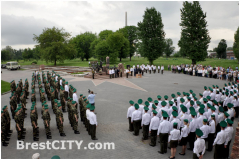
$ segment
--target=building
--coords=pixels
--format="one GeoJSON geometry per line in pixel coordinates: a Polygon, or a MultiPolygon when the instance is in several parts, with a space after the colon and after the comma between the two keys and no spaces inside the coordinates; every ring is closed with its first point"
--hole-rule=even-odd
{"type": "MultiPolygon", "coordinates": [[[[233,51],[226,51],[226,58],[229,59],[235,59],[235,56],[233,51]]],[[[213,58],[217,58],[217,53],[215,52],[208,52],[208,56],[213,58]]]]}

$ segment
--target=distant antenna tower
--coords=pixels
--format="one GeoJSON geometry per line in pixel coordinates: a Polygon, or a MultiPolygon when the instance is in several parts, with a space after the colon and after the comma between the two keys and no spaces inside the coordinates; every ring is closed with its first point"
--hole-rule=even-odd
{"type": "Polygon", "coordinates": [[[127,26],[127,12],[125,12],[125,26],[127,26]]]}

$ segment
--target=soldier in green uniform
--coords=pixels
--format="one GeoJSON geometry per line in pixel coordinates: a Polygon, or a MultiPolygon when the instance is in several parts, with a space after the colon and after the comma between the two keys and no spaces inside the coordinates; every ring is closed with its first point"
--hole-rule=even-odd
{"type": "Polygon", "coordinates": [[[34,141],[38,141],[39,140],[37,134],[38,136],[37,132],[38,134],[37,126],[37,122],[36,124],[37,118],[35,113],[35,109],[33,105],[31,108],[31,112],[30,116],[31,122],[33,129],[33,139],[34,141]]]}
{"type": "Polygon", "coordinates": [[[10,108],[12,115],[12,119],[14,119],[15,113],[14,111],[16,110],[16,105],[13,103],[15,103],[12,95],[10,98],[10,108]]]}
{"type": "Polygon", "coordinates": [[[58,103],[57,99],[54,99],[53,111],[55,115],[56,114],[58,107],[58,103]]]}
{"type": "Polygon", "coordinates": [[[69,90],[69,94],[70,98],[73,98],[73,89],[72,85],[68,85],[70,86],[69,90]]]}
{"type": "Polygon", "coordinates": [[[28,89],[29,91],[29,86],[28,79],[25,79],[25,89],[26,95],[26,99],[28,99],[29,93],[28,89]]]}
{"type": "Polygon", "coordinates": [[[46,81],[45,90],[47,94],[48,101],[50,101],[51,94],[50,93],[50,88],[49,83],[50,82],[46,81]]]}
{"type": "Polygon", "coordinates": [[[69,110],[71,106],[71,102],[72,104],[71,99],[69,96],[67,99],[67,109],[69,122],[71,125],[70,119],[71,121],[70,117],[70,113],[69,110]]]}
{"type": "Polygon", "coordinates": [[[80,113],[81,121],[83,121],[83,94],[80,94],[80,98],[78,100],[79,105],[80,107],[79,106],[80,113]]]}
{"type": "Polygon", "coordinates": [[[20,100],[21,90],[19,85],[17,85],[16,88],[16,94],[17,98],[16,96],[17,100],[17,104],[21,103],[20,102],[20,100]]]}
{"type": "Polygon", "coordinates": [[[55,92],[53,88],[51,90],[51,102],[52,108],[53,110],[55,96],[55,92]]]}
{"type": "Polygon", "coordinates": [[[50,115],[48,111],[48,105],[46,104],[44,105],[45,109],[44,112],[42,116],[42,120],[43,118],[45,128],[47,139],[52,139],[50,128],[50,122],[51,120],[50,115]]]}
{"type": "MultiPolygon", "coordinates": [[[[87,118],[86,117],[86,113],[87,107],[86,109],[87,103],[86,104],[87,100],[86,98],[85,98],[83,102],[83,119],[84,119],[83,123],[85,126],[86,128],[86,124],[87,118]]],[[[87,96],[83,96],[85,97],[87,96]]]]}
{"type": "Polygon", "coordinates": [[[41,98],[41,103],[44,103],[42,102],[46,101],[45,94],[44,90],[42,90],[42,94],[40,98],[41,98]]]}
{"type": "Polygon", "coordinates": [[[20,115],[21,117],[20,112],[21,111],[17,108],[15,111],[15,115],[14,119],[16,124],[16,128],[18,135],[18,140],[21,140],[25,138],[22,134],[23,132],[21,128],[21,120],[20,115]]]}
{"type": "Polygon", "coordinates": [[[60,90],[60,100],[62,107],[62,111],[65,113],[66,112],[65,107],[65,100],[64,93],[64,89],[61,85],[60,90]]]}
{"type": "Polygon", "coordinates": [[[32,91],[31,98],[31,102],[36,102],[36,98],[35,93],[36,92],[32,91]]]}
{"type": "Polygon", "coordinates": [[[72,101],[72,104],[69,111],[71,113],[71,117],[69,117],[73,120],[71,120],[73,129],[75,134],[80,134],[80,132],[78,130],[78,117],[79,119],[78,114],[76,107],[76,102],[74,101],[72,101]]]}
{"type": "Polygon", "coordinates": [[[2,145],[4,146],[8,146],[8,142],[5,142],[9,140],[9,138],[7,138],[8,135],[6,127],[6,120],[4,115],[4,111],[2,109],[1,114],[1,137],[2,145]]]}
{"type": "Polygon", "coordinates": [[[58,109],[56,111],[56,117],[57,125],[59,130],[60,136],[66,137],[64,136],[66,136],[63,130],[63,124],[64,120],[62,110],[61,112],[62,107],[61,104],[58,104],[58,109]]]}
{"type": "Polygon", "coordinates": [[[55,80],[54,86],[55,94],[55,99],[59,100],[58,99],[58,90],[59,92],[58,87],[58,81],[55,80]]]}

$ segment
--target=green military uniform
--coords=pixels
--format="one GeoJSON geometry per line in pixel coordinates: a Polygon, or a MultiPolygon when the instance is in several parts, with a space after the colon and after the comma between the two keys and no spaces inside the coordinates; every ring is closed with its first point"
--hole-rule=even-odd
{"type": "Polygon", "coordinates": [[[33,129],[33,139],[34,141],[38,141],[39,140],[38,137],[37,120],[37,116],[36,118],[35,109],[33,105],[31,108],[31,112],[30,116],[31,122],[33,129]]]}
{"type": "Polygon", "coordinates": [[[51,94],[50,93],[50,89],[49,82],[47,81],[45,86],[45,90],[47,94],[48,101],[50,101],[51,94]]]}
{"type": "Polygon", "coordinates": [[[1,112],[1,137],[2,145],[4,146],[8,146],[8,143],[6,141],[9,139],[7,137],[8,135],[6,127],[7,127],[6,124],[7,126],[7,122],[4,116],[4,112],[2,110],[1,112]]]}
{"type": "Polygon", "coordinates": [[[41,98],[41,102],[42,104],[45,100],[46,101],[44,90],[42,90],[42,94],[40,98],[41,98]]]}
{"type": "Polygon", "coordinates": [[[48,111],[48,105],[46,104],[43,106],[45,107],[44,110],[45,108],[43,115],[42,116],[42,120],[43,118],[46,133],[47,139],[51,139],[52,138],[50,128],[50,122],[51,120],[50,115],[48,111]]]}
{"type": "Polygon", "coordinates": [[[83,94],[80,94],[80,98],[78,100],[79,105],[80,107],[79,106],[80,113],[81,121],[83,121],[83,94]]]}
{"type": "Polygon", "coordinates": [[[60,99],[62,107],[62,111],[65,112],[66,112],[65,107],[65,103],[64,90],[62,86],[60,88],[60,99]]]}
{"type": "Polygon", "coordinates": [[[16,106],[12,95],[10,98],[10,108],[12,115],[12,119],[14,119],[15,113],[14,111],[16,110],[16,106]]]}
{"type": "Polygon", "coordinates": [[[61,110],[61,104],[58,104],[58,109],[56,111],[56,118],[57,126],[59,130],[60,136],[66,136],[63,130],[63,124],[64,120],[62,111],[61,110]]]}
{"type": "Polygon", "coordinates": [[[55,93],[54,89],[52,89],[51,92],[51,100],[52,110],[54,106],[55,93]]]}
{"type": "Polygon", "coordinates": [[[56,80],[54,84],[55,95],[55,99],[58,99],[58,82],[56,80]]]}

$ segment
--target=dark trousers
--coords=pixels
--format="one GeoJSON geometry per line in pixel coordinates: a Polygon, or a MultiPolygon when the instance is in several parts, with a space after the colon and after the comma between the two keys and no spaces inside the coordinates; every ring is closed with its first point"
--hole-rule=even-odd
{"type": "Polygon", "coordinates": [[[210,150],[211,152],[213,145],[214,139],[214,135],[216,134],[212,133],[209,133],[208,136],[208,150],[210,150]]]}
{"type": "Polygon", "coordinates": [[[163,74],[163,70],[161,70],[161,74],[163,74]]]}
{"type": "Polygon", "coordinates": [[[149,125],[143,125],[143,139],[146,140],[148,139],[149,133],[149,125]]]}
{"type": "Polygon", "coordinates": [[[231,143],[231,140],[230,140],[227,145],[227,148],[224,148],[224,157],[222,158],[228,159],[229,155],[229,147],[231,143]]]}
{"type": "Polygon", "coordinates": [[[128,74],[130,73],[126,73],[126,78],[128,78],[128,74]]]}
{"type": "Polygon", "coordinates": [[[221,145],[217,144],[215,145],[214,158],[215,159],[221,159],[225,158],[224,155],[225,155],[224,150],[224,144],[219,144],[221,145]]]}
{"type": "Polygon", "coordinates": [[[139,135],[139,126],[140,128],[139,124],[141,123],[141,120],[135,120],[137,121],[133,121],[134,134],[137,135],[139,135]]]}
{"type": "MultiPolygon", "coordinates": [[[[193,159],[200,159],[198,158],[196,153],[193,153],[193,159]]],[[[199,155],[202,155],[202,152],[200,152],[199,155]]]]}
{"type": "Polygon", "coordinates": [[[239,106],[235,107],[234,107],[236,114],[235,118],[238,118],[239,116],[239,106]]]}
{"type": "Polygon", "coordinates": [[[196,136],[195,132],[190,132],[189,137],[189,144],[191,149],[195,148],[194,147],[194,143],[196,138],[196,136]]]}
{"type": "Polygon", "coordinates": [[[131,71],[131,77],[133,72],[134,71],[131,71]]]}
{"type": "Polygon", "coordinates": [[[160,73],[160,69],[158,69],[158,73],[160,73]]]}
{"type": "Polygon", "coordinates": [[[151,130],[151,145],[152,145],[156,146],[157,135],[157,131],[159,130],[151,130]]]}
{"type": "Polygon", "coordinates": [[[129,119],[129,131],[133,131],[133,123],[131,123],[131,117],[127,118],[129,119]]]}
{"type": "Polygon", "coordinates": [[[109,74],[110,78],[111,80],[111,74],[109,74]]]}
{"type": "Polygon", "coordinates": [[[167,153],[167,149],[168,139],[168,133],[160,133],[159,138],[160,136],[160,152],[163,153],[167,153]]]}
{"type": "Polygon", "coordinates": [[[95,139],[96,137],[96,125],[91,125],[90,123],[90,134],[92,139],[95,139]]]}
{"type": "Polygon", "coordinates": [[[64,91],[64,96],[66,101],[68,97],[68,92],[64,91]]]}
{"type": "Polygon", "coordinates": [[[149,74],[151,74],[151,70],[149,70],[149,74]]]}

